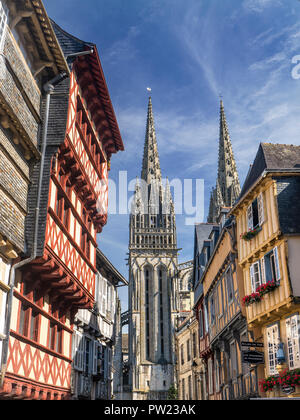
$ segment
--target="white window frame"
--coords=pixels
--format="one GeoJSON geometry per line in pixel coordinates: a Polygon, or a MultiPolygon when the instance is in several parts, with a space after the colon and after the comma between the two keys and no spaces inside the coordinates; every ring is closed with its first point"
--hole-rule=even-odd
{"type": "Polygon", "coordinates": [[[264,284],[268,281],[266,280],[270,281],[270,279],[267,279],[266,272],[266,260],[267,256],[271,261],[271,255],[272,253],[274,257],[275,273],[274,272],[275,277],[273,280],[277,283],[279,283],[281,278],[280,268],[279,259],[278,247],[276,245],[276,247],[266,254],[264,256],[260,261],[261,273],[261,284],[264,284]]]}
{"type": "Polygon", "coordinates": [[[251,287],[252,293],[255,293],[257,289],[262,283],[261,269],[260,265],[260,261],[257,261],[250,266],[250,271],[251,287]],[[257,281],[255,277],[257,273],[258,277],[258,279],[257,281]],[[255,266],[257,266],[257,270],[255,272],[255,266]]]}
{"type": "Polygon", "coordinates": [[[299,313],[298,313],[291,316],[286,319],[286,328],[287,350],[287,354],[286,356],[288,360],[289,368],[290,370],[300,368],[300,320],[299,313]]]}
{"type": "Polygon", "coordinates": [[[271,325],[266,328],[266,340],[267,344],[268,360],[268,369],[269,375],[274,375],[278,374],[278,372],[276,368],[277,364],[277,352],[279,347],[280,341],[280,336],[279,323],[276,323],[271,325]]]}
{"type": "Polygon", "coordinates": [[[262,226],[265,221],[264,203],[263,193],[261,193],[258,197],[257,199],[258,211],[259,226],[262,226]]]}
{"type": "Polygon", "coordinates": [[[247,220],[248,230],[252,230],[254,228],[253,217],[253,203],[256,199],[257,201],[258,223],[258,226],[262,226],[265,221],[264,201],[263,193],[260,193],[258,197],[251,203],[247,210],[247,220]]]}

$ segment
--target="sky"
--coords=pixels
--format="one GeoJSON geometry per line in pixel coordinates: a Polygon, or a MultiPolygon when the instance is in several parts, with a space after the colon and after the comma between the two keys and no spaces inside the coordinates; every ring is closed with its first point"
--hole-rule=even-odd
{"type": "MultiPolygon", "coordinates": [[[[128,181],[135,179],[141,172],[146,124],[148,97],[147,87],[151,87],[151,93],[162,175],[171,179],[203,179],[205,217],[202,221],[206,221],[211,188],[216,184],[219,134],[219,103],[222,96],[235,158],[242,186],[250,165],[254,159],[260,142],[265,142],[300,145],[300,36],[300,0],[84,0],[44,0],[44,4],[50,17],[66,31],[79,38],[96,44],[124,144],[125,151],[112,156],[110,178],[118,184],[120,171],[127,171],[128,181]]],[[[99,247],[127,280],[128,276],[127,256],[129,233],[129,214],[110,214],[108,222],[98,240],[99,247]]],[[[178,247],[182,249],[179,255],[179,263],[193,259],[194,227],[185,225],[186,215],[177,216],[178,247]]],[[[119,290],[123,311],[127,310],[127,292],[125,288],[119,290]]]]}

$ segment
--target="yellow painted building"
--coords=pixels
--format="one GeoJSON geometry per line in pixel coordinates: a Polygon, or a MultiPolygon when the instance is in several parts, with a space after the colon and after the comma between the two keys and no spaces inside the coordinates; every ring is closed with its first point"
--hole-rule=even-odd
{"type": "Polygon", "coordinates": [[[178,328],[175,335],[176,339],[177,373],[177,377],[178,399],[183,400],[198,400],[201,391],[200,388],[200,379],[199,375],[200,371],[199,347],[198,326],[197,320],[191,311],[190,314],[178,328]]]}
{"type": "MultiPolygon", "coordinates": [[[[264,364],[258,365],[258,374],[260,381],[271,376],[278,377],[279,373],[286,369],[290,371],[300,368],[299,341],[300,323],[299,319],[300,307],[300,207],[299,203],[300,191],[300,147],[276,144],[270,144],[262,143],[247,177],[238,202],[233,208],[232,213],[236,218],[238,244],[238,262],[243,271],[244,285],[245,292],[244,301],[248,326],[253,333],[254,341],[264,342],[264,364]],[[283,348],[283,354],[278,351],[283,348]]],[[[261,396],[287,396],[282,385],[278,384],[267,392],[260,390],[261,396]]],[[[300,396],[300,387],[296,386],[291,391],[290,397],[300,396]]]]}

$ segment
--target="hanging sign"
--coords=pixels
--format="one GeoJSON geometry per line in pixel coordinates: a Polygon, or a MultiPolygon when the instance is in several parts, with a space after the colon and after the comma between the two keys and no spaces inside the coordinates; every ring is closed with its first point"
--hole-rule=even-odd
{"type": "Polygon", "coordinates": [[[258,342],[242,341],[241,344],[242,347],[252,347],[263,348],[265,344],[258,342]]]}
{"type": "Polygon", "coordinates": [[[256,351],[242,351],[242,360],[244,363],[259,364],[263,364],[264,362],[264,353],[256,351]]]}

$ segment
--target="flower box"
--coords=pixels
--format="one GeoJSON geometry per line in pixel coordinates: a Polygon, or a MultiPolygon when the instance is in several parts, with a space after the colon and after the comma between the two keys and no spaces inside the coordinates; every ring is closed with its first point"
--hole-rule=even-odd
{"type": "Polygon", "coordinates": [[[271,376],[265,379],[260,381],[260,388],[262,392],[270,393],[275,392],[279,389],[282,389],[282,387],[287,386],[295,387],[296,393],[300,386],[300,369],[297,369],[290,371],[286,369],[278,375],[271,376]]]}
{"type": "Polygon", "coordinates": [[[262,231],[262,227],[260,226],[259,226],[255,228],[250,230],[251,231],[245,232],[245,233],[241,235],[241,238],[247,241],[249,241],[253,238],[261,231],[262,231]]]}
{"type": "Polygon", "coordinates": [[[256,292],[246,296],[243,299],[243,305],[248,306],[256,302],[260,302],[263,298],[263,296],[271,292],[277,288],[278,286],[274,280],[273,280],[259,286],[256,290],[256,292]]]}

